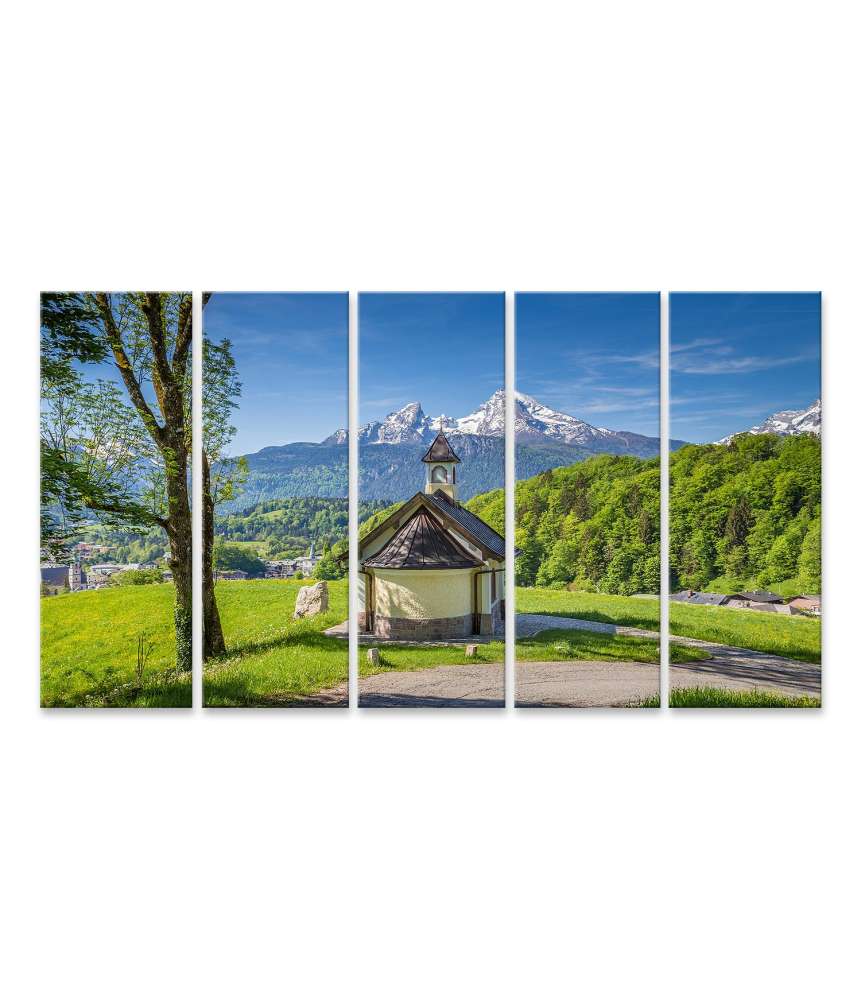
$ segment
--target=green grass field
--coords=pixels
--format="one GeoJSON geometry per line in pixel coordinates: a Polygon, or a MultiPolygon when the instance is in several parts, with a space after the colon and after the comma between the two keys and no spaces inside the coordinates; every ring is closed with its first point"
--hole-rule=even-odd
{"type": "Polygon", "coordinates": [[[321,616],[293,621],[292,617],[298,591],[309,580],[273,580],[218,581],[216,593],[228,652],[225,656],[208,661],[204,670],[204,704],[209,707],[258,705],[265,706],[290,705],[320,690],[346,682],[348,674],[348,651],[346,641],[321,635],[323,630],[343,621],[347,615],[347,580],[329,582],[329,610],[321,616]]]}
{"type": "MultiPolygon", "coordinates": [[[[329,582],[330,612],[312,620],[291,620],[297,591],[305,581],[281,580],[257,580],[253,581],[222,581],[217,584],[217,596],[229,654],[209,662],[204,673],[204,696],[207,706],[248,705],[289,705],[324,689],[347,682],[347,647],[344,640],[320,635],[323,630],[346,619],[346,581],[329,582]]],[[[517,654],[524,659],[548,661],[566,658],[658,662],[658,644],[653,640],[554,630],[525,641],[517,654]]],[[[476,657],[466,658],[465,645],[420,647],[381,645],[380,666],[370,666],[362,646],[359,652],[360,677],[388,670],[419,670],[437,666],[503,662],[504,644],[498,641],[479,645],[476,657]]],[[[673,654],[681,660],[698,659],[707,655],[698,650],[680,649],[673,654]]]]}
{"type": "MultiPolygon", "coordinates": [[[[173,672],[172,588],[169,584],[106,589],[42,599],[42,703],[47,706],[147,706],[188,707],[191,702],[190,678],[176,678],[173,672]],[[143,632],[153,647],[140,686],[135,676],[137,637],[143,632]]],[[[347,581],[330,582],[330,611],[312,620],[292,621],[297,590],[308,582],[297,580],[219,581],[216,589],[229,653],[206,664],[204,675],[205,703],[209,706],[252,705],[287,705],[347,681],[347,646],[344,640],[322,636],[322,630],[347,618],[347,581]]],[[[679,608],[686,620],[683,634],[777,652],[813,661],[817,660],[820,622],[708,608],[679,608]]],[[[550,630],[516,644],[519,660],[546,661],[565,659],[658,661],[658,643],[654,639],[567,630],[550,630]]],[[[517,591],[518,609],[655,629],[657,625],[657,601],[532,588],[517,591]]],[[[386,669],[416,670],[444,664],[502,663],[505,645],[497,641],[479,645],[477,657],[467,660],[463,645],[444,647],[381,646],[381,666],[371,667],[360,648],[360,676],[386,669]]],[[[708,656],[701,650],[672,646],[672,660],[679,663],[708,656]]]]}
{"type": "Polygon", "coordinates": [[[670,690],[670,708],[821,708],[821,700],[809,697],[792,697],[764,691],[733,691],[710,687],[689,687],[670,690]]]}
{"type": "Polygon", "coordinates": [[[174,672],[175,648],[173,633],[173,586],[169,584],[101,589],[41,599],[41,702],[43,706],[166,707],[191,707],[191,681],[189,676],[177,677],[174,672]],[[142,631],[153,646],[139,688],[136,678],[137,640],[142,631]]]}
{"type": "MultiPolygon", "coordinates": [[[[800,616],[788,616],[724,608],[690,606],[670,603],[670,622],[672,634],[762,651],[814,663],[821,662],[821,621],[800,616]]],[[[540,588],[516,588],[516,611],[566,616],[658,631],[659,627],[659,602],[655,599],[626,597],[540,588]]]]}

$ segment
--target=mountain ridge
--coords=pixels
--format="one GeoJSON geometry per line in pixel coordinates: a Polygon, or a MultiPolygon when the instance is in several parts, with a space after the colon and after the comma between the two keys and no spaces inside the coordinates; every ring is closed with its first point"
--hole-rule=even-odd
{"type": "MultiPolygon", "coordinates": [[[[503,437],[505,432],[505,389],[498,389],[473,412],[459,418],[451,418],[444,414],[428,418],[419,401],[413,401],[390,413],[382,420],[370,421],[359,428],[358,436],[359,444],[379,445],[386,444],[430,443],[440,429],[447,435],[472,435],[490,437],[503,437]]],[[[597,447],[601,452],[640,454],[641,449],[651,454],[658,438],[623,430],[614,430],[592,424],[566,413],[551,408],[523,392],[515,392],[514,419],[517,443],[522,444],[548,441],[585,447],[594,453],[597,447]]],[[[322,444],[343,443],[347,438],[347,430],[340,428],[326,438],[322,444]]]]}
{"type": "Polygon", "coordinates": [[[740,434],[746,433],[757,435],[772,433],[781,436],[793,436],[804,433],[811,433],[818,437],[821,437],[821,398],[817,398],[811,405],[801,409],[777,411],[766,418],[761,424],[755,425],[747,430],[733,433],[715,442],[717,444],[727,444],[740,434]]]}

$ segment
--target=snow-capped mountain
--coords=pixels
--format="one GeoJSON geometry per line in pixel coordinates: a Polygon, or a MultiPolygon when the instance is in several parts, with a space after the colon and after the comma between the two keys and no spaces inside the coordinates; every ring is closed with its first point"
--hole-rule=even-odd
{"type": "Polygon", "coordinates": [[[615,440],[629,432],[618,432],[592,425],[580,419],[552,409],[541,403],[532,397],[518,392],[515,396],[515,431],[518,444],[537,439],[548,439],[565,443],[589,446],[615,440]]]}
{"type": "MultiPolygon", "coordinates": [[[[429,443],[441,428],[446,434],[503,437],[505,428],[505,392],[500,388],[474,412],[459,418],[453,418],[444,414],[431,418],[426,416],[419,402],[413,402],[389,414],[383,421],[373,421],[362,426],[359,431],[359,444],[382,444],[429,443]]],[[[515,431],[518,444],[553,442],[621,453],[640,453],[641,448],[654,440],[642,435],[595,426],[570,415],[550,408],[524,393],[515,392],[515,431]]],[[[343,443],[345,432],[340,430],[326,439],[325,444],[343,443]]]]}
{"type": "MultiPolygon", "coordinates": [[[[409,497],[422,487],[424,472],[420,464],[421,455],[442,427],[463,464],[458,469],[459,494],[463,500],[505,485],[505,393],[500,389],[473,412],[461,417],[427,416],[417,400],[360,428],[359,488],[362,499],[392,501],[409,497]]],[[[598,427],[551,408],[520,392],[514,399],[517,477],[525,479],[551,469],[607,454],[652,458],[659,454],[659,438],[598,427]]],[[[269,447],[247,456],[250,471],[243,498],[254,495],[258,501],[289,496],[311,496],[330,497],[347,495],[347,432],[341,428],[320,443],[301,442],[269,447]]],[[[685,443],[670,441],[671,450],[685,443]]]]}
{"type": "Polygon", "coordinates": [[[782,436],[792,436],[804,433],[811,433],[817,436],[821,436],[821,399],[817,399],[809,406],[800,410],[792,410],[780,411],[770,416],[762,423],[755,426],[746,431],[727,436],[716,443],[725,444],[733,439],[739,433],[761,434],[774,434],[782,436]]]}
{"type": "Polygon", "coordinates": [[[359,428],[359,444],[395,444],[420,443],[432,439],[433,435],[430,421],[423,411],[420,402],[411,402],[400,409],[391,413],[382,421],[373,421],[359,428]]]}
{"type": "Polygon", "coordinates": [[[505,425],[505,393],[504,389],[499,389],[484,403],[476,410],[466,416],[454,420],[444,415],[431,420],[431,426],[434,431],[441,429],[446,433],[481,435],[495,437],[504,437],[505,425]]]}

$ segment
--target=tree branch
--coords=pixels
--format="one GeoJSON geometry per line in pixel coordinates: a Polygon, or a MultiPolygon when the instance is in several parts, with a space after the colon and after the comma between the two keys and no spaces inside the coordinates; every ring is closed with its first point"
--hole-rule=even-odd
{"type": "Polygon", "coordinates": [[[174,378],[179,379],[184,378],[187,358],[192,339],[192,294],[183,294],[180,301],[178,320],[178,330],[172,365],[174,378]]]}
{"type": "Polygon", "coordinates": [[[97,306],[115,362],[131,399],[143,422],[157,444],[161,447],[166,443],[164,428],[160,425],[145,399],[140,385],[135,377],[130,361],[123,345],[121,334],[116,324],[107,293],[96,293],[95,298],[97,306]]]}
{"type": "Polygon", "coordinates": [[[146,292],[141,297],[141,307],[146,317],[153,354],[153,364],[157,378],[154,383],[160,403],[165,395],[175,393],[176,383],[173,373],[168,362],[161,297],[158,292],[146,292]]]}

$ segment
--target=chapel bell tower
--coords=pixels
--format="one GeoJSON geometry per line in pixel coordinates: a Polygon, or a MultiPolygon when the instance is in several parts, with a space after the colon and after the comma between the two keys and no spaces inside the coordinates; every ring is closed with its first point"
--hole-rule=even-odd
{"type": "Polygon", "coordinates": [[[441,430],[422,459],[426,466],[426,472],[425,493],[430,494],[439,491],[443,492],[453,500],[457,500],[456,467],[461,461],[453,451],[444,434],[441,430]]]}

